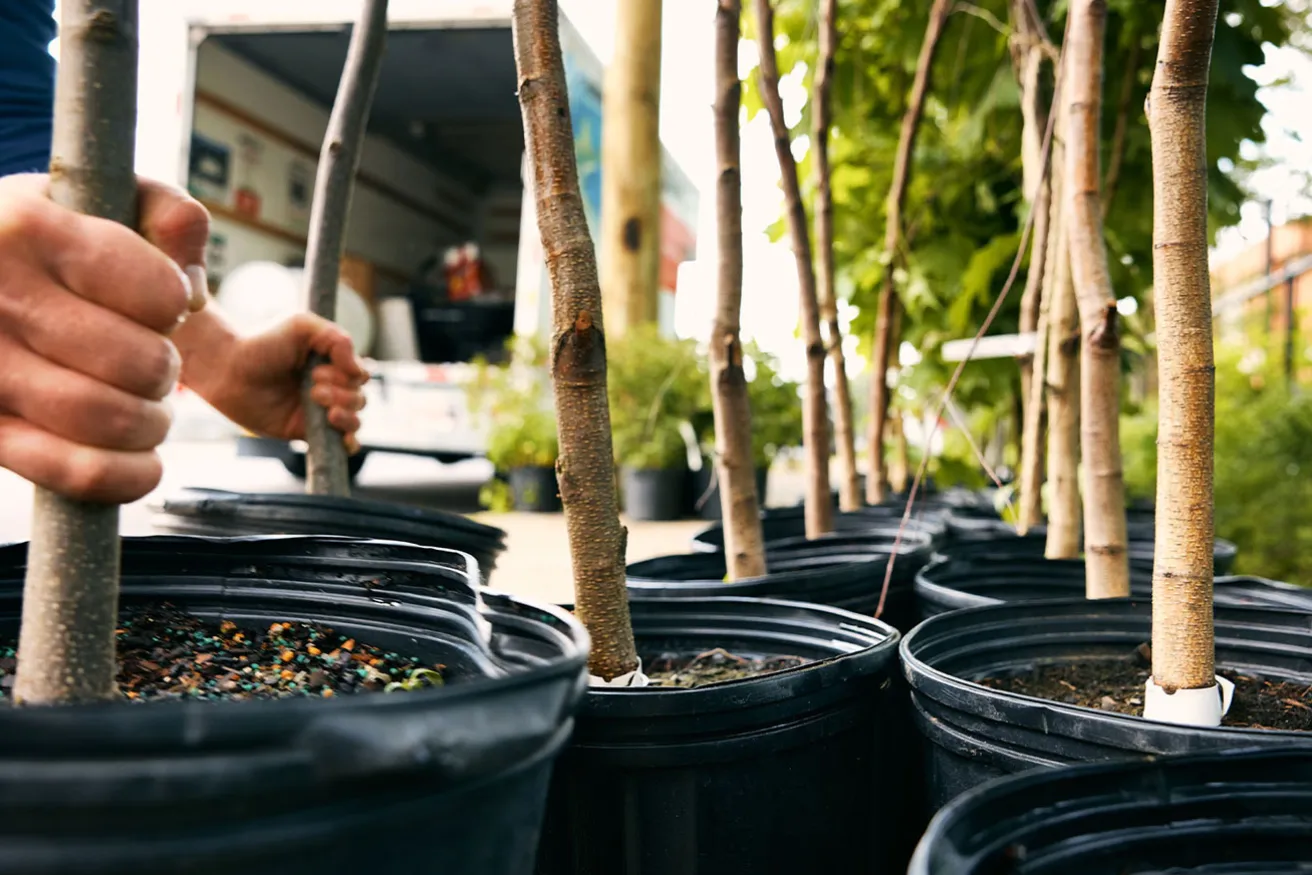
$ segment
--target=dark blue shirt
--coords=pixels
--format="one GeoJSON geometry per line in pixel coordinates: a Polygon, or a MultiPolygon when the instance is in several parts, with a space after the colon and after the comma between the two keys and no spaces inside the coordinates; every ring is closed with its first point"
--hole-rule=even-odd
{"type": "Polygon", "coordinates": [[[54,0],[0,0],[0,176],[15,173],[46,170],[50,161],[55,71],[55,63],[48,50],[49,44],[55,37],[54,0]]]}

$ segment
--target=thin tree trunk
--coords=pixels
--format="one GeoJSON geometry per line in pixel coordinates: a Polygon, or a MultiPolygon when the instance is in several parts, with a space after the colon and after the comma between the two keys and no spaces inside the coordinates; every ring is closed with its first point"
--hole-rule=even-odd
{"type": "Polygon", "coordinates": [[[662,0],[625,0],[617,5],[616,50],[605,75],[603,91],[602,198],[599,239],[603,303],[612,340],[631,328],[658,320],[660,229],[661,164],[659,132],[662,0]]]}
{"type": "Polygon", "coordinates": [[[1115,194],[1124,157],[1125,145],[1132,100],[1134,83],[1137,75],[1141,44],[1136,34],[1122,77],[1121,88],[1118,100],[1117,114],[1109,156],[1108,167],[1104,178],[1101,207],[1103,220],[1105,221],[1115,194]]]}
{"type": "Polygon", "coordinates": [[[1154,171],[1154,271],[1159,380],[1158,466],[1153,597],[1153,680],[1167,691],[1211,687],[1215,682],[1213,622],[1213,488],[1214,376],[1207,234],[1207,162],[1205,138],[1205,103],[1218,0],[1167,0],[1148,112],[1154,171]]]}
{"type": "Polygon", "coordinates": [[[1124,485],[1119,435],[1120,397],[1120,354],[1116,302],[1111,286],[1101,219],[1099,157],[1103,47],[1107,10],[1105,0],[1074,0],[1071,7],[1072,22],[1067,45],[1069,78],[1065,95],[1068,101],[1066,155],[1070,261],[1080,313],[1081,335],[1081,443],[1084,473],[1084,547],[1086,567],[1086,593],[1091,599],[1129,596],[1129,578],[1124,485]]]}
{"type": "Polygon", "coordinates": [[[719,484],[727,571],[729,581],[765,575],[766,569],[761,518],[752,454],[751,414],[744,372],[740,325],[743,267],[739,113],[741,104],[741,84],[738,74],[738,48],[740,33],[741,0],[719,0],[716,15],[716,84],[715,129],[718,171],[717,208],[719,267],[716,316],[710,347],[710,369],[717,451],[716,472],[719,484]]]}
{"type": "Polygon", "coordinates": [[[1036,341],[1032,367],[1037,379],[1031,378],[1024,401],[1020,461],[1020,497],[1018,509],[1018,532],[1023,535],[1043,521],[1041,488],[1043,480],[1044,455],[1041,450],[1045,407],[1044,400],[1048,345],[1048,328],[1050,316],[1050,304],[1040,289],[1040,309],[1035,329],[1036,341]]]}
{"type": "Polygon", "coordinates": [[[832,501],[829,478],[829,429],[825,381],[825,351],[820,332],[818,299],[806,213],[801,196],[796,165],[791,150],[791,140],[778,88],[779,75],[774,45],[774,14],[771,0],[755,0],[758,24],[759,72],[762,97],[770,119],[786,202],[786,215],[798,272],[801,324],[807,362],[807,385],[803,400],[804,446],[807,462],[807,484],[805,508],[806,536],[812,538],[832,531],[832,501]]]}
{"type": "Polygon", "coordinates": [[[835,289],[833,248],[833,207],[830,177],[829,142],[831,123],[831,88],[837,39],[836,24],[837,0],[822,0],[820,7],[819,54],[813,85],[812,112],[812,146],[815,150],[813,163],[816,191],[815,229],[817,290],[821,317],[827,328],[827,352],[834,374],[834,427],[839,466],[839,498],[841,511],[859,510],[863,503],[857,469],[851,395],[845,362],[835,289]]]}
{"type": "MultiPolygon", "coordinates": [[[[308,234],[305,276],[309,311],[330,320],[335,319],[341,259],[355,176],[358,168],[372,102],[375,94],[387,40],[387,0],[366,0],[354,29],[319,158],[308,234]]],[[[307,445],[307,494],[349,496],[351,487],[344,438],[328,421],[327,410],[311,399],[313,369],[328,359],[312,354],[304,372],[303,391],[307,445]]]]}
{"type": "Polygon", "coordinates": [[[886,202],[886,224],[884,246],[885,270],[876,323],[870,386],[870,413],[869,460],[865,495],[869,504],[880,504],[885,498],[885,472],[884,443],[888,406],[887,370],[892,352],[892,318],[897,297],[894,276],[897,248],[902,232],[901,213],[910,176],[915,141],[929,88],[933,59],[948,17],[954,6],[953,0],[934,0],[920,50],[907,107],[902,119],[890,190],[886,202]]]}
{"type": "MultiPolygon", "coordinates": [[[[21,705],[77,704],[116,698],[116,634],[120,556],[118,506],[75,501],[36,487],[13,697],[21,705]]],[[[137,190],[134,167],[137,78],[137,0],[63,0],[50,177],[51,199],[66,208],[133,226],[137,218],[137,190]]]]}
{"type": "Polygon", "coordinates": [[[573,568],[576,613],[588,628],[592,641],[589,663],[591,672],[607,681],[638,668],[625,583],[626,530],[620,525],[607,392],[604,330],[594,248],[586,222],[578,180],[573,134],[559,38],[556,0],[515,0],[512,31],[518,76],[518,87],[540,233],[552,294],[553,323],[551,362],[560,452],[557,468],[573,568]]]}

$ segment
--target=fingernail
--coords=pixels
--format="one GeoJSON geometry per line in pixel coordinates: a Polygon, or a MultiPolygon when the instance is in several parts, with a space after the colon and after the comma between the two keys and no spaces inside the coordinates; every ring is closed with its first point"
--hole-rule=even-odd
{"type": "Polygon", "coordinates": [[[193,265],[186,268],[185,272],[188,278],[190,290],[189,305],[190,312],[198,312],[206,306],[209,295],[207,271],[203,265],[193,265]]]}

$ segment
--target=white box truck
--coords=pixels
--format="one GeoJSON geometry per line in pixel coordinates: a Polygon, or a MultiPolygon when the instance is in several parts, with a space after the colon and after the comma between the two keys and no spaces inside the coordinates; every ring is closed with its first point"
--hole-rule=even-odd
{"type": "MultiPolygon", "coordinates": [[[[342,281],[367,305],[370,325],[353,334],[373,373],[359,439],[366,451],[393,451],[452,461],[483,455],[486,435],[468,414],[462,382],[470,373],[472,355],[499,350],[508,335],[549,332],[549,294],[531,193],[526,193],[524,144],[511,35],[511,0],[390,0],[388,45],[347,225],[342,281]],[[486,268],[488,292],[471,301],[448,301],[441,278],[441,256],[450,246],[476,242],[486,268]],[[384,342],[398,305],[415,326],[416,342],[400,345],[406,360],[391,360],[398,344],[384,342]]],[[[240,266],[261,261],[295,268],[304,255],[317,157],[359,5],[357,0],[142,0],[138,172],[185,186],[209,208],[212,218],[209,271],[212,290],[240,266]]],[[[563,14],[560,27],[583,194],[594,239],[600,210],[602,65],[563,14]]],[[[663,157],[661,320],[672,331],[677,265],[695,257],[698,192],[667,152],[663,157]]],[[[244,435],[241,453],[278,457],[295,473],[304,473],[303,448],[244,435]]]]}

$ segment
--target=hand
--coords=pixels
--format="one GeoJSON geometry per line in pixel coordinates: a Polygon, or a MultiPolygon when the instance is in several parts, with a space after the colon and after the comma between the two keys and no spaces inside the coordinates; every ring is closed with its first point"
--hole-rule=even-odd
{"type": "MultiPolygon", "coordinates": [[[[31,174],[0,178],[0,465],[36,484],[75,499],[109,503],[131,503],[156,488],[163,471],[156,449],[171,425],[171,413],[164,400],[179,379],[180,353],[169,338],[187,312],[190,290],[187,277],[169,257],[131,230],[117,223],[68,211],[48,199],[48,176],[31,174]]],[[[140,210],[144,228],[159,221],[160,202],[143,196],[140,210]]],[[[189,199],[187,224],[209,224],[203,207],[189,199]]]]}
{"type": "Polygon", "coordinates": [[[302,373],[312,351],[329,360],[313,369],[311,399],[327,409],[329,423],[342,433],[348,453],[358,453],[359,411],[366,405],[362,389],[369,375],[354,353],[350,336],[335,323],[305,312],[260,335],[238,339],[226,357],[226,365],[202,393],[211,404],[235,422],[259,434],[288,440],[305,438],[306,429],[301,386],[302,373]]]}

